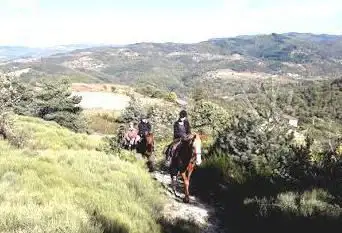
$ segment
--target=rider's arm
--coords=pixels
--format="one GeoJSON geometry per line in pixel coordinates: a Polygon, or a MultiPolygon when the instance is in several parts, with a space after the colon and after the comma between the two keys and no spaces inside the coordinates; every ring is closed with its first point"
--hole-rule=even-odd
{"type": "Polygon", "coordinates": [[[185,133],[190,134],[191,134],[191,128],[190,124],[188,120],[185,121],[186,126],[186,130],[187,132],[185,133]]]}
{"type": "Polygon", "coordinates": [[[179,131],[177,122],[175,122],[174,125],[174,139],[179,137],[179,131]]]}
{"type": "Polygon", "coordinates": [[[133,132],[133,137],[136,138],[138,134],[138,130],[136,128],[133,132]]]}

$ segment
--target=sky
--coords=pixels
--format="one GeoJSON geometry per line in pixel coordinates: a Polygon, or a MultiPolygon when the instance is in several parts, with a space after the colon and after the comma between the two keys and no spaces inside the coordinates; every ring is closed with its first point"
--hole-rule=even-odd
{"type": "Polygon", "coordinates": [[[35,47],[45,47],[59,45],[84,43],[99,44],[125,44],[141,42],[169,42],[192,43],[206,40],[211,38],[228,37],[243,35],[294,32],[302,32],[336,34],[342,34],[342,0],[336,0],[0,0],[0,45],[17,45],[35,47]]]}

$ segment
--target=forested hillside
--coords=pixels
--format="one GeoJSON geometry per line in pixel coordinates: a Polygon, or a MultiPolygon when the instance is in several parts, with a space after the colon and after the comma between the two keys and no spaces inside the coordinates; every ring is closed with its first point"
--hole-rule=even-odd
{"type": "Polygon", "coordinates": [[[141,43],[118,47],[98,47],[57,54],[49,57],[24,61],[2,63],[0,69],[4,73],[9,73],[20,76],[24,79],[36,79],[42,77],[57,78],[61,76],[67,76],[77,82],[110,82],[140,86],[145,85],[159,87],[165,90],[175,90],[179,94],[185,94],[197,83],[210,87],[212,93],[220,97],[239,91],[246,83],[257,82],[266,78],[272,77],[281,82],[291,82],[306,79],[315,79],[336,78],[342,69],[342,38],[338,36],[288,33],[286,34],[279,34],[248,36],[242,36],[231,38],[214,39],[194,44],[159,43],[141,43]]]}

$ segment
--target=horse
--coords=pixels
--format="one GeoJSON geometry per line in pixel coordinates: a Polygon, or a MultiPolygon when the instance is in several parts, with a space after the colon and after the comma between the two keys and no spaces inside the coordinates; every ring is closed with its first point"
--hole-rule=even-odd
{"type": "Polygon", "coordinates": [[[191,175],[195,167],[200,165],[202,161],[201,152],[202,144],[201,139],[199,134],[195,133],[188,136],[187,138],[183,139],[177,147],[175,155],[172,157],[171,162],[169,169],[170,175],[171,175],[172,187],[173,192],[177,198],[176,190],[177,180],[177,175],[180,173],[184,183],[184,191],[185,195],[184,200],[183,198],[184,203],[189,203],[190,200],[189,187],[191,175]]]}
{"type": "Polygon", "coordinates": [[[143,136],[138,144],[136,149],[137,153],[139,153],[147,157],[148,161],[147,164],[151,172],[153,170],[154,162],[154,146],[155,148],[154,134],[152,133],[146,133],[145,136],[143,136]]]}

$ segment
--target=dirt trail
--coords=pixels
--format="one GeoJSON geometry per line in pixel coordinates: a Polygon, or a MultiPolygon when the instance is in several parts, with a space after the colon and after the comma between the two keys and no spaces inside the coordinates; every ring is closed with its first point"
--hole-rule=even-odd
{"type": "Polygon", "coordinates": [[[152,174],[155,179],[161,183],[164,188],[169,200],[168,204],[164,207],[163,214],[168,221],[173,222],[180,220],[187,222],[191,222],[201,228],[201,233],[221,233],[218,219],[215,216],[215,209],[212,207],[203,203],[194,196],[190,196],[190,203],[188,204],[183,203],[182,199],[184,196],[182,189],[183,185],[182,184],[181,179],[179,179],[178,184],[177,194],[180,198],[175,197],[172,191],[171,184],[171,179],[169,174],[165,172],[161,171],[154,171],[152,174]]]}

